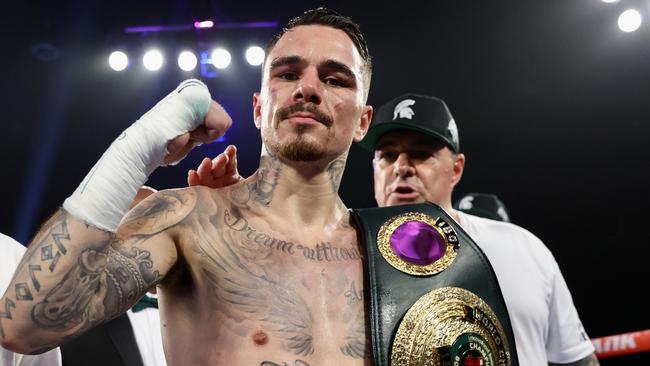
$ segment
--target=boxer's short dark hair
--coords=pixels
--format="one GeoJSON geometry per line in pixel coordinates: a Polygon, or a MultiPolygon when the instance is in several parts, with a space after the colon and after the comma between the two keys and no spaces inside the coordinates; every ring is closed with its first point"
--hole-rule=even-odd
{"type": "Polygon", "coordinates": [[[283,29],[274,36],[267,47],[266,54],[268,55],[282,36],[292,29],[298,26],[315,25],[320,25],[327,26],[344,31],[352,41],[364,61],[364,65],[363,76],[365,81],[366,97],[370,82],[372,71],[372,59],[369,52],[367,44],[358,24],[353,21],[350,17],[342,15],[336,11],[322,7],[306,11],[301,15],[290,20],[283,29]]]}

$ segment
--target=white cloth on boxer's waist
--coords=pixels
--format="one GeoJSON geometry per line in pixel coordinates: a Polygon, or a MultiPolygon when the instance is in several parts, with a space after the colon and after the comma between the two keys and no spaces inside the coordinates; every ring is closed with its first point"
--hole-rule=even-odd
{"type": "Polygon", "coordinates": [[[145,184],[150,174],[158,167],[163,165],[168,143],[177,136],[193,130],[202,124],[210,106],[211,98],[207,88],[200,80],[191,79],[183,82],[171,93],[164,98],[122,133],[111,145],[87,175],[71,196],[66,199],[63,206],[66,211],[78,218],[101,229],[114,232],[140,187],[145,184]]]}

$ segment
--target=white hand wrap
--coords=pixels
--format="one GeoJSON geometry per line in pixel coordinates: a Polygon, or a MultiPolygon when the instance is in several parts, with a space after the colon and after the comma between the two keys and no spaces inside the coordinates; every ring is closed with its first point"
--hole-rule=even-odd
{"type": "Polygon", "coordinates": [[[195,129],[202,124],[210,106],[211,96],[206,86],[198,80],[191,79],[183,82],[174,90],[122,133],[111,145],[87,175],[71,196],[66,199],[63,205],[64,209],[76,217],[101,229],[114,232],[140,187],[147,181],[149,175],[159,166],[163,166],[168,143],[176,137],[195,129]]]}

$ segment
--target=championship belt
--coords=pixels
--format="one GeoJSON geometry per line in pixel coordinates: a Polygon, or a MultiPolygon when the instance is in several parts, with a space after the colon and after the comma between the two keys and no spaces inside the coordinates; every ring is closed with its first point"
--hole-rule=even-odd
{"type": "Polygon", "coordinates": [[[429,203],[422,204],[352,210],[366,246],[365,260],[369,277],[366,293],[370,295],[371,336],[375,366],[493,366],[518,365],[514,338],[507,311],[496,276],[486,256],[463,229],[439,206],[429,203]]]}

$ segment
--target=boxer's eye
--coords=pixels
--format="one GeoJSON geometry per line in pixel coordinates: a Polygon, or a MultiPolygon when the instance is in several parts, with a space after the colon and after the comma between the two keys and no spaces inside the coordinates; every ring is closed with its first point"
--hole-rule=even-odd
{"type": "Polygon", "coordinates": [[[277,77],[283,80],[290,81],[294,81],[298,79],[298,77],[295,73],[291,72],[287,72],[279,74],[278,73],[277,77]]]}
{"type": "Polygon", "coordinates": [[[324,83],[329,85],[341,87],[346,85],[345,82],[336,78],[330,77],[323,79],[323,81],[324,83]]]}

